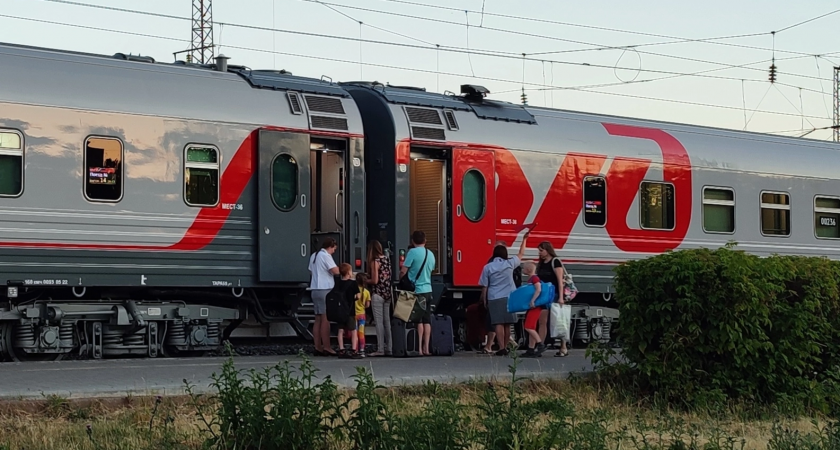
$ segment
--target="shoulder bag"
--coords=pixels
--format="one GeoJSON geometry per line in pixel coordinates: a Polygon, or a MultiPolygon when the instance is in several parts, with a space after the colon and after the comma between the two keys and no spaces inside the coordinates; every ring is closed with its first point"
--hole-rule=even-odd
{"type": "Polygon", "coordinates": [[[410,281],[407,270],[406,273],[399,281],[397,288],[397,290],[414,292],[416,289],[416,282],[425,266],[428,256],[429,251],[427,248],[423,262],[418,271],[414,281],[410,281]]]}

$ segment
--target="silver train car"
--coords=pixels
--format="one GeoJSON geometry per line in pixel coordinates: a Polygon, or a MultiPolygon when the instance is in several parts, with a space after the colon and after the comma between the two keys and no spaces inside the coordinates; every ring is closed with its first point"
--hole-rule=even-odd
{"type": "Polygon", "coordinates": [[[53,359],[77,350],[97,357],[120,354],[189,354],[216,348],[223,337],[251,314],[265,323],[291,321],[309,280],[308,263],[311,252],[328,236],[340,242],[337,260],[355,260],[361,270],[365,212],[362,120],[351,96],[335,83],[231,65],[222,57],[214,65],[160,64],[149,58],[119,54],[109,57],[0,44],[0,232],[0,277],[6,285],[7,303],[0,307],[0,355],[7,359],[53,359]]]}

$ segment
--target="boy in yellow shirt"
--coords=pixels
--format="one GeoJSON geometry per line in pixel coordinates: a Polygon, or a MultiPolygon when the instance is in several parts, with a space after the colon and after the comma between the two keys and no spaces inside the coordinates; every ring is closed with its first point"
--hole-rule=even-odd
{"type": "Polygon", "coordinates": [[[355,313],[357,325],[356,329],[358,334],[358,347],[356,350],[358,356],[365,357],[365,332],[366,310],[370,305],[371,298],[370,293],[366,287],[368,280],[367,274],[363,273],[358,273],[356,278],[359,288],[359,292],[356,296],[355,305],[355,313]]]}

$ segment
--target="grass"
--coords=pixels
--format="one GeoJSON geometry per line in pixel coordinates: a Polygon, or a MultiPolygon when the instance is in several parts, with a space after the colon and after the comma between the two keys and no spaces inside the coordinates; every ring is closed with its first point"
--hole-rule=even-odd
{"type": "MultiPolygon", "coordinates": [[[[143,397],[126,401],[60,402],[64,406],[56,411],[54,399],[28,403],[7,404],[0,415],[0,445],[5,444],[11,449],[33,449],[162,448],[158,444],[169,437],[172,444],[169,448],[200,449],[207,435],[201,431],[203,425],[188,397],[163,398],[155,413],[156,399],[143,397]],[[168,428],[161,425],[170,417],[172,421],[168,428]],[[149,423],[153,416],[157,419],[149,430],[149,423]],[[86,425],[92,429],[89,436],[86,425]]],[[[666,441],[675,430],[696,432],[702,442],[721,434],[744,440],[746,449],[766,449],[777,420],[742,420],[734,414],[728,417],[658,411],[614,401],[615,397],[563,381],[523,382],[523,401],[528,402],[559,397],[576,406],[579,419],[584,420],[609,412],[605,415],[608,432],[619,433],[625,428],[641,435],[642,429],[649,438],[666,441]]],[[[460,397],[459,404],[475,406],[479,403],[482,386],[464,385],[449,387],[438,385],[387,389],[382,394],[385,403],[407,414],[417,414],[428,405],[431,396],[452,393],[460,397]]],[[[784,421],[788,429],[804,434],[816,432],[825,422],[808,418],[784,421]]]]}
{"type": "Polygon", "coordinates": [[[390,388],[377,387],[369,373],[359,370],[356,390],[339,390],[327,382],[314,383],[314,370],[304,362],[298,374],[288,363],[267,371],[238,372],[230,360],[216,379],[216,396],[136,397],[114,400],[70,400],[50,395],[39,401],[0,403],[0,449],[178,449],[232,448],[368,449],[539,449],[543,448],[668,450],[765,449],[840,449],[840,434],[827,419],[816,417],[783,418],[773,411],[734,405],[724,410],[684,412],[656,406],[646,399],[632,399],[620,391],[588,377],[569,380],[529,380],[512,377],[513,383],[474,382],[460,385],[427,384],[390,388]]]}

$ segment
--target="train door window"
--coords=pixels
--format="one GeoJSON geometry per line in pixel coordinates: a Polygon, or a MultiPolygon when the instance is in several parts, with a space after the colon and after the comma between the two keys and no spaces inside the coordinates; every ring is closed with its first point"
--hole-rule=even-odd
{"type": "Polygon", "coordinates": [[[219,177],[220,169],[219,152],[215,147],[203,145],[191,145],[186,148],[184,179],[185,190],[184,194],[186,203],[190,206],[204,207],[209,206],[215,206],[219,200],[219,177]]]}
{"type": "Polygon", "coordinates": [[[647,229],[673,230],[675,226],[675,219],[674,206],[675,202],[674,191],[674,186],[668,183],[654,182],[642,182],[640,188],[640,223],[642,228],[647,229]]]}
{"type": "Polygon", "coordinates": [[[762,234],[770,236],[790,236],[790,201],[789,194],[783,193],[763,192],[761,195],[761,228],[762,234]]]}
{"type": "Polygon", "coordinates": [[[583,178],[584,216],[584,224],[588,226],[599,227],[605,226],[606,222],[606,182],[604,177],[594,176],[588,176],[583,178]]]}
{"type": "Polygon", "coordinates": [[[840,238],[840,198],[832,197],[827,197],[817,196],[815,199],[815,218],[815,234],[817,238],[830,239],[836,239],[840,238]]]}
{"type": "Polygon", "coordinates": [[[123,193],[123,145],[120,139],[106,137],[89,137],[85,142],[84,164],[85,168],[85,195],[88,200],[106,202],[117,202],[121,200],[123,193]]]}
{"type": "Polygon", "coordinates": [[[275,157],[272,167],[272,196],[276,207],[282,211],[291,211],[295,206],[298,193],[298,168],[297,163],[294,157],[288,154],[281,154],[275,157]]]}
{"type": "Polygon", "coordinates": [[[486,183],[483,174],[476,170],[469,170],[464,175],[462,182],[462,200],[464,213],[468,220],[475,222],[479,221],[483,218],[486,208],[486,183]]]}
{"type": "Polygon", "coordinates": [[[10,196],[15,197],[21,195],[23,188],[23,141],[22,136],[19,132],[8,130],[0,130],[0,196],[10,196]]]}
{"type": "Polygon", "coordinates": [[[705,187],[703,191],[703,225],[705,233],[733,233],[735,229],[735,205],[734,190],[730,188],[717,188],[705,187]]]}

